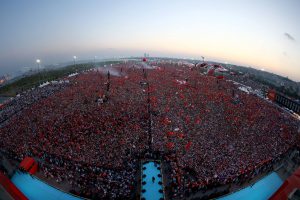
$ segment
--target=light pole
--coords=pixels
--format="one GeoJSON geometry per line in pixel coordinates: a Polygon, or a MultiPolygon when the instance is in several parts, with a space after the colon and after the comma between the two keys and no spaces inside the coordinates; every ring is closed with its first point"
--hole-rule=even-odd
{"type": "Polygon", "coordinates": [[[202,57],[203,64],[204,62],[205,57],[204,56],[200,56],[202,57]]]}
{"type": "Polygon", "coordinates": [[[152,145],[153,141],[152,130],[151,131],[152,127],[152,122],[151,109],[150,94],[150,89],[149,82],[147,82],[147,107],[149,120],[148,121],[148,143],[150,152],[152,153],[152,145]]]}
{"type": "Polygon", "coordinates": [[[77,57],[75,56],[73,56],[74,64],[75,68],[76,66],[76,61],[77,57]]]}
{"type": "Polygon", "coordinates": [[[76,66],[76,62],[77,56],[73,56],[74,66],[75,72],[77,72],[76,66]]]}
{"type": "Polygon", "coordinates": [[[41,76],[40,71],[40,65],[41,61],[42,60],[38,59],[36,61],[38,68],[39,84],[41,84],[41,79],[40,74],[41,76]]]}

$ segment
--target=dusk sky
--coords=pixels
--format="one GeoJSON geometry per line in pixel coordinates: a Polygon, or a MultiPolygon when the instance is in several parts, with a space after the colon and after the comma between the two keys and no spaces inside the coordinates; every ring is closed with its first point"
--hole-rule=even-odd
{"type": "Polygon", "coordinates": [[[0,75],[24,70],[24,67],[36,67],[35,60],[39,57],[44,65],[71,61],[74,54],[80,59],[93,59],[95,55],[99,58],[117,56],[142,56],[145,51],[152,56],[162,56],[200,58],[204,56],[208,60],[225,62],[264,69],[300,82],[300,0],[294,0],[180,0],[85,0],[2,0],[0,4],[0,75]]]}

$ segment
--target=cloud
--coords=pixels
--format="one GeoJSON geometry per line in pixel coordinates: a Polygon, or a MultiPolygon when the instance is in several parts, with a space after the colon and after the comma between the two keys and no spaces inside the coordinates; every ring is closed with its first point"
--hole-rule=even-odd
{"type": "Polygon", "coordinates": [[[284,35],[288,40],[292,41],[296,41],[295,38],[288,33],[285,32],[284,35]]]}

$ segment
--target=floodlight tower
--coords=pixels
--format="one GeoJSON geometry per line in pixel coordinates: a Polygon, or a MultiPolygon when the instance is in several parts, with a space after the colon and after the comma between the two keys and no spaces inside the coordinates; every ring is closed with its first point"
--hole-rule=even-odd
{"type": "Polygon", "coordinates": [[[96,67],[96,60],[97,56],[94,56],[94,64],[96,67]]]}
{"type": "Polygon", "coordinates": [[[39,59],[37,59],[36,62],[38,64],[38,68],[39,67],[41,60],[39,59]]]}
{"type": "Polygon", "coordinates": [[[150,152],[152,153],[152,145],[153,141],[152,128],[152,119],[150,97],[150,89],[149,82],[147,82],[147,107],[149,119],[148,122],[148,143],[150,152]]]}
{"type": "Polygon", "coordinates": [[[73,56],[74,65],[76,68],[76,62],[77,56],[73,56]]]}
{"type": "Polygon", "coordinates": [[[38,69],[39,83],[40,84],[41,84],[41,80],[40,67],[41,60],[39,59],[36,60],[36,61],[38,69]]]}
{"type": "Polygon", "coordinates": [[[203,64],[204,63],[205,57],[204,56],[200,56],[202,57],[203,64]]]}

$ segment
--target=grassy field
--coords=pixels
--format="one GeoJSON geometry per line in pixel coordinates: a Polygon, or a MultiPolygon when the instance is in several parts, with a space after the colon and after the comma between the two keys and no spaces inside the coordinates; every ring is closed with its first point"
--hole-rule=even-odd
{"type": "MultiPolygon", "coordinates": [[[[38,73],[23,77],[13,82],[3,86],[4,87],[0,87],[0,96],[5,97],[11,97],[23,91],[37,86],[41,83],[48,81],[56,80],[60,78],[68,75],[72,73],[78,72],[90,69],[94,67],[94,64],[88,63],[84,64],[80,64],[72,65],[56,69],[39,71],[41,72],[39,73],[38,73]]],[[[97,66],[102,66],[106,65],[119,63],[119,61],[105,61],[107,62],[103,62],[97,63],[97,66]]]]}

